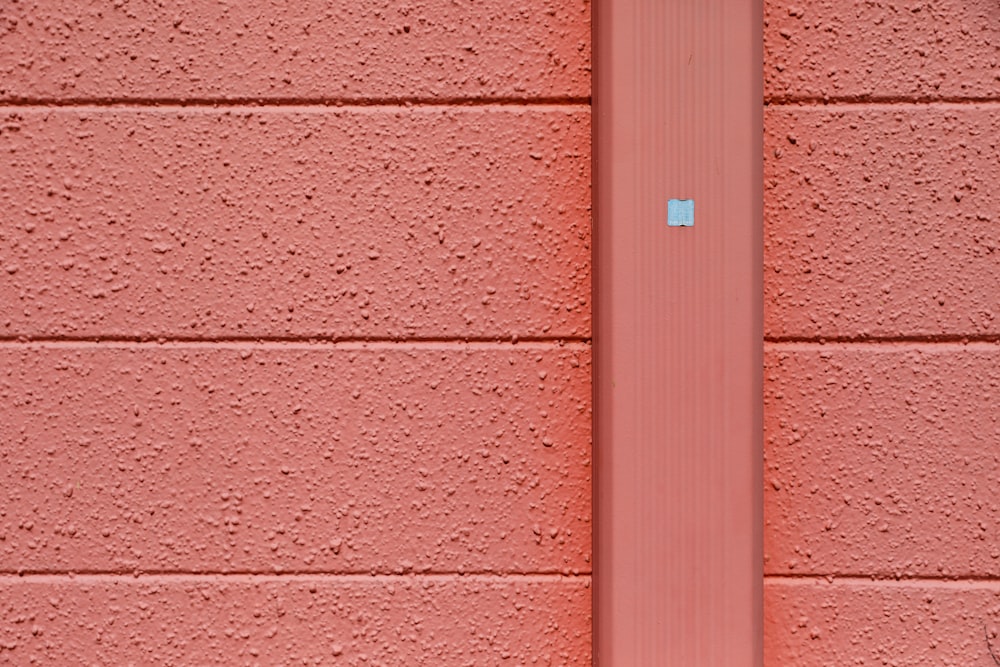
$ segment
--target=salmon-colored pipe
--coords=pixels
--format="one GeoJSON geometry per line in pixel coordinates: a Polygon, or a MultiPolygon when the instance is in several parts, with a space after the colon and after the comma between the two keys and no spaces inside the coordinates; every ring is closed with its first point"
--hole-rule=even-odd
{"type": "Polygon", "coordinates": [[[595,18],[595,411],[596,662],[600,667],[621,665],[748,666],[761,664],[761,308],[761,3],[718,0],[606,0],[597,3],[595,18]],[[668,220],[669,200],[675,200],[675,220],[668,220]]]}

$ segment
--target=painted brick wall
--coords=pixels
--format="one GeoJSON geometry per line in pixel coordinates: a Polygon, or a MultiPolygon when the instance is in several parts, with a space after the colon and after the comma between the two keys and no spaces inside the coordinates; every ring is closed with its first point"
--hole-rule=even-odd
{"type": "Polygon", "coordinates": [[[0,424],[0,664],[308,664],[393,665],[590,664],[590,620],[590,15],[586,0],[444,0],[265,3],[14,1],[0,7],[0,424]]]}
{"type": "Polygon", "coordinates": [[[991,0],[920,2],[765,1],[765,457],[765,652],[767,665],[1000,665],[1000,302],[1000,5],[991,0]]]}

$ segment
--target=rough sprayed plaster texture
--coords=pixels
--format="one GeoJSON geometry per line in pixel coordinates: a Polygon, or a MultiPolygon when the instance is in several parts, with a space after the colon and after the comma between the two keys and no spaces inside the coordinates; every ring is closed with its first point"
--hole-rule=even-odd
{"type": "Polygon", "coordinates": [[[0,420],[0,664],[406,665],[583,665],[591,661],[590,4],[585,0],[360,2],[212,3],[21,1],[0,5],[0,420]]]}
{"type": "Polygon", "coordinates": [[[995,405],[1000,397],[1000,213],[995,186],[1000,168],[1000,6],[995,2],[775,2],[765,1],[765,512],[765,661],[768,667],[841,664],[993,665],[1000,651],[1000,428],[995,405]]]}
{"type": "Polygon", "coordinates": [[[72,0],[22,0],[5,4],[0,23],[0,95],[9,100],[197,100],[330,101],[409,101],[491,99],[533,101],[589,98],[590,91],[590,4],[581,0],[479,1],[416,0],[412,2],[299,0],[293,4],[255,2],[237,3],[184,0],[168,3],[150,3],[122,0],[107,4],[83,3],[72,0]]]}

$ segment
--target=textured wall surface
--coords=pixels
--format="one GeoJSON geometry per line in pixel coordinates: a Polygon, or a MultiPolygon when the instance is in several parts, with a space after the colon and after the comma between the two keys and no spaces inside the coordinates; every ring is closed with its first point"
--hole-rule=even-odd
{"type": "Polygon", "coordinates": [[[11,2],[0,7],[0,490],[0,664],[122,664],[589,665],[591,651],[590,6],[585,0],[360,2],[224,3],[195,0],[160,5],[126,2],[11,2]]]}
{"type": "Polygon", "coordinates": [[[1000,6],[991,0],[921,3],[807,1],[789,4],[765,1],[765,489],[765,652],[767,665],[1000,665],[1000,411],[1000,205],[996,185],[1000,171],[1000,6]]]}

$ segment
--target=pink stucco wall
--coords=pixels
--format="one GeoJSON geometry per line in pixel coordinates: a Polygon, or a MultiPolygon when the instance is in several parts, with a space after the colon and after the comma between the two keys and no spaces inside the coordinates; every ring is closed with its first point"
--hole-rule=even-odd
{"type": "Polygon", "coordinates": [[[591,651],[590,60],[590,5],[585,0],[360,2],[233,3],[186,0],[174,3],[13,2],[0,7],[0,486],[0,664],[311,664],[390,665],[589,664],[591,651]]]}
{"type": "Polygon", "coordinates": [[[1000,227],[998,128],[1000,124],[1000,5],[991,1],[920,3],[809,1],[789,4],[765,1],[765,392],[765,652],[767,665],[990,665],[1000,658],[1000,430],[996,405],[1000,397],[1000,227]]]}

